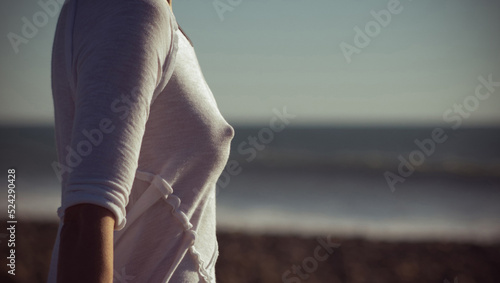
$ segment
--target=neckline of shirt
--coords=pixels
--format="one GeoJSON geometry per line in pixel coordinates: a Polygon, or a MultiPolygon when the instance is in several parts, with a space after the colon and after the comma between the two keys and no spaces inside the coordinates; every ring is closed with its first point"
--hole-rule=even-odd
{"type": "MultiPolygon", "coordinates": [[[[177,29],[181,31],[181,32],[188,41],[193,48],[194,46],[191,40],[183,30],[180,26],[170,6],[167,7],[167,8],[174,22],[177,29]]],[[[167,4],[168,6],[168,3],[167,4]]]]}

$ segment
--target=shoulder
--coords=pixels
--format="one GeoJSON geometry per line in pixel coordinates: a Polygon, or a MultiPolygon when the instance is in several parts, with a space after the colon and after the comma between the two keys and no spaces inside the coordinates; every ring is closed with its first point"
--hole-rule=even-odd
{"type": "Polygon", "coordinates": [[[108,24],[107,26],[119,24],[122,27],[141,25],[146,23],[153,24],[162,24],[167,23],[173,20],[167,1],[163,0],[86,0],[82,1],[78,1],[77,7],[76,17],[87,24],[94,26],[101,25],[100,28],[105,28],[104,24],[108,24]]]}
{"type": "Polygon", "coordinates": [[[118,42],[129,41],[135,41],[135,43],[144,43],[153,41],[157,41],[163,44],[173,36],[175,21],[166,1],[158,0],[85,0],[83,1],[78,1],[74,27],[76,43],[88,42],[91,46],[95,46],[98,42],[103,44],[108,43],[116,46],[118,42]]]}

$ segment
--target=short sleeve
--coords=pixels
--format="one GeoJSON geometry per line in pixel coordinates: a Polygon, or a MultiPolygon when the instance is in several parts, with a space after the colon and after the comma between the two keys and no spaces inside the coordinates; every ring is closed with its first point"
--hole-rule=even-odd
{"type": "Polygon", "coordinates": [[[174,20],[165,1],[143,0],[111,0],[109,1],[78,1],[73,27],[71,73],[74,83],[74,94],[75,112],[71,142],[66,148],[67,163],[71,163],[73,169],[69,174],[63,186],[61,211],[76,204],[89,203],[108,208],[115,216],[115,230],[120,230],[125,226],[126,207],[135,175],[143,136],[152,101],[165,79],[165,73],[173,52],[174,20]]]}

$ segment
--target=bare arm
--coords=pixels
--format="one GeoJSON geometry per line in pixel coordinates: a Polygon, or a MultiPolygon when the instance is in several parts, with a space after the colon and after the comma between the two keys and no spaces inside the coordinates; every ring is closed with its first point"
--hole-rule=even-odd
{"type": "Polygon", "coordinates": [[[88,204],[79,204],[68,208],[65,213],[63,226],[61,232],[58,266],[58,283],[78,283],[82,282],[109,283],[113,282],[113,229],[115,220],[113,214],[108,210],[99,206],[88,204]]]}

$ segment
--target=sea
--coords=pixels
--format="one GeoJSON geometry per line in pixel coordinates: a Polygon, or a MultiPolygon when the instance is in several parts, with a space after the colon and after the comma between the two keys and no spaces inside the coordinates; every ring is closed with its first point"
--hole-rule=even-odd
{"type": "MultiPolygon", "coordinates": [[[[386,241],[448,241],[494,243],[500,242],[500,128],[474,127],[456,129],[435,127],[353,126],[347,127],[301,126],[273,129],[267,125],[236,126],[228,166],[221,176],[217,186],[217,218],[219,231],[309,236],[330,235],[386,241]]],[[[0,165],[4,179],[0,207],[0,219],[7,218],[7,169],[16,168],[16,216],[19,221],[38,220],[57,221],[56,209],[60,204],[60,183],[51,165],[56,159],[54,128],[50,126],[2,126],[0,130],[0,165]]]]}

